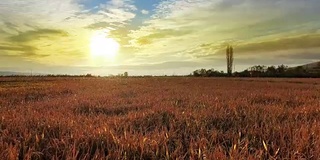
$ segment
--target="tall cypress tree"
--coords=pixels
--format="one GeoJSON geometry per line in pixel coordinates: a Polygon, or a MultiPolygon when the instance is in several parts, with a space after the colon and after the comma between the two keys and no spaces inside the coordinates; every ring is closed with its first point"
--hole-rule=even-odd
{"type": "Polygon", "coordinates": [[[226,51],[227,67],[227,72],[230,77],[232,75],[233,63],[234,58],[233,57],[233,53],[234,55],[233,51],[233,47],[229,45],[228,44],[226,51]]]}

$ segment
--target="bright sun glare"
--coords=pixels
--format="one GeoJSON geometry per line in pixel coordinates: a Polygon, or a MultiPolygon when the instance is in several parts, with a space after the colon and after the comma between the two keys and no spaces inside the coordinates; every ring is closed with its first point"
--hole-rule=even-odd
{"type": "Polygon", "coordinates": [[[97,32],[92,36],[90,44],[91,55],[94,57],[97,57],[102,58],[100,57],[109,58],[114,58],[117,54],[119,50],[120,46],[118,42],[111,38],[109,38],[107,37],[107,33],[103,32],[97,32]]]}

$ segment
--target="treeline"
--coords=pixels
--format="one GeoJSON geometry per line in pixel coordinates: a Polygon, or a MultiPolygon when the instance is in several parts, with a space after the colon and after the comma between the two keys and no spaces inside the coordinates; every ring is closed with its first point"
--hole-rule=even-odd
{"type": "MultiPolygon", "coordinates": [[[[295,78],[293,77],[302,78],[320,78],[320,67],[313,69],[308,69],[302,66],[291,68],[287,66],[283,65],[275,66],[271,66],[257,65],[249,68],[241,72],[235,72],[231,75],[234,77],[284,77],[291,78],[289,77],[295,78]]],[[[205,70],[207,69],[199,69],[194,71],[193,72],[192,76],[199,77],[226,77],[230,76],[228,74],[223,72],[224,71],[217,71],[213,69],[205,70]]]]}
{"type": "Polygon", "coordinates": [[[228,74],[223,72],[224,71],[219,71],[212,69],[207,70],[205,69],[200,69],[193,71],[193,74],[192,75],[196,77],[224,77],[228,76],[228,74]]]}

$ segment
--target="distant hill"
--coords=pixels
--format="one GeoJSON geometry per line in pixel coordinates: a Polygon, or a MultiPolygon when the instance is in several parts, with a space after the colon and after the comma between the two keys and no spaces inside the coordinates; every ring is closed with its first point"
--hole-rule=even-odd
{"type": "Polygon", "coordinates": [[[320,67],[320,61],[318,62],[316,62],[303,65],[301,66],[307,69],[311,69],[318,68],[320,67]]]}
{"type": "Polygon", "coordinates": [[[318,62],[311,63],[303,65],[301,65],[293,68],[302,67],[304,69],[305,69],[310,72],[313,73],[320,73],[320,61],[318,62]]]}

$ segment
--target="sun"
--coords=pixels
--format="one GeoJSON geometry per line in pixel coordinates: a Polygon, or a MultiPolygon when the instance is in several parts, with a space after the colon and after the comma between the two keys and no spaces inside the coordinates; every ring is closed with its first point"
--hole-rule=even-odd
{"type": "Polygon", "coordinates": [[[92,37],[90,43],[90,48],[91,54],[93,57],[100,58],[114,58],[117,54],[119,50],[120,46],[118,42],[115,40],[111,38],[107,37],[107,34],[103,32],[96,32],[92,37]]]}

